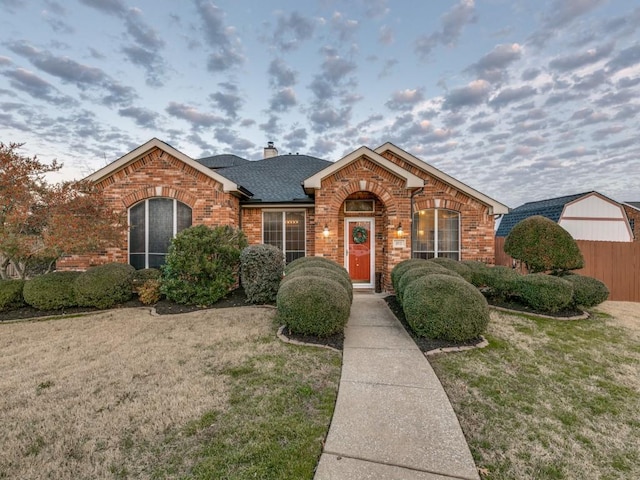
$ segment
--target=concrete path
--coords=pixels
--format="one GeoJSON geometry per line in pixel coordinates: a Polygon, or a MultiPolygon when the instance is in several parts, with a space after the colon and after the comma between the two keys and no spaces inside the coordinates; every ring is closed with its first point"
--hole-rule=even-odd
{"type": "Polygon", "coordinates": [[[354,297],[351,313],[345,333],[342,373],[336,407],[324,449],[314,480],[353,480],[358,479],[393,480],[411,480],[480,479],[477,470],[455,414],[440,383],[426,359],[387,306],[382,297],[374,294],[357,293],[354,297]]]}

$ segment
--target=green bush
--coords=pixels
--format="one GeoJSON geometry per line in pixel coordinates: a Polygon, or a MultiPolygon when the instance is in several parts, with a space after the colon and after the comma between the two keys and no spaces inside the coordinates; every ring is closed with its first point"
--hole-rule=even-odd
{"type": "Polygon", "coordinates": [[[277,293],[284,270],[284,259],[283,252],[275,246],[261,244],[248,246],[241,252],[240,261],[241,281],[248,300],[252,303],[257,304],[272,304],[275,302],[277,293]]]}
{"type": "Polygon", "coordinates": [[[342,332],[350,314],[350,302],[347,294],[337,281],[326,278],[307,276],[300,276],[282,283],[278,292],[276,301],[279,321],[285,325],[293,333],[323,337],[342,332]]]}
{"type": "Polygon", "coordinates": [[[417,264],[406,270],[405,271],[398,281],[398,287],[396,291],[396,297],[399,303],[402,305],[404,300],[404,295],[407,287],[416,279],[428,275],[436,274],[452,276],[462,278],[462,277],[455,272],[447,269],[439,265],[428,262],[424,265],[417,264]]]}
{"type": "Polygon", "coordinates": [[[485,284],[489,289],[489,296],[500,299],[506,299],[517,294],[516,282],[522,276],[519,272],[506,266],[494,266],[492,267],[486,267],[484,274],[485,284]]]}
{"type": "Polygon", "coordinates": [[[489,267],[484,263],[479,261],[471,260],[464,260],[460,262],[467,267],[471,271],[470,279],[470,283],[479,288],[486,286],[486,280],[485,275],[489,267]]]}
{"type": "Polygon", "coordinates": [[[607,286],[599,280],[591,277],[575,274],[559,277],[570,282],[573,286],[573,305],[589,308],[595,306],[607,300],[609,293],[607,286]]]}
{"type": "Polygon", "coordinates": [[[579,269],[584,266],[584,260],[576,242],[566,230],[553,221],[545,217],[537,215],[529,217],[516,224],[505,239],[504,251],[513,258],[522,261],[527,267],[528,271],[532,273],[552,271],[557,272],[579,269]]]}
{"type": "Polygon", "coordinates": [[[77,306],[74,289],[75,280],[81,275],[81,272],[71,271],[55,271],[50,273],[39,276],[27,281],[25,284],[23,293],[25,302],[34,307],[43,310],[57,310],[77,306]]]}
{"type": "Polygon", "coordinates": [[[215,303],[227,294],[236,283],[241,251],[248,245],[243,232],[227,225],[211,228],[201,224],[186,229],[176,234],[170,246],[163,269],[161,292],[169,299],[179,304],[210,305],[215,303]]]}
{"type": "Polygon", "coordinates": [[[0,311],[6,311],[19,308],[25,305],[23,296],[24,280],[6,279],[8,280],[0,280],[0,311]]]}
{"type": "Polygon", "coordinates": [[[420,259],[416,259],[412,258],[400,262],[392,269],[391,274],[391,280],[392,286],[397,295],[397,288],[398,282],[406,270],[410,269],[413,265],[425,265],[428,260],[420,259]]]}
{"type": "Polygon", "coordinates": [[[437,257],[429,260],[429,261],[440,265],[446,268],[459,274],[462,278],[471,283],[472,279],[472,272],[470,268],[466,265],[459,261],[450,258],[444,257],[437,257]]]}
{"type": "Polygon", "coordinates": [[[433,274],[417,278],[408,285],[404,294],[403,308],[407,321],[412,329],[417,335],[434,339],[441,339],[460,342],[476,338],[483,333],[489,321],[489,308],[486,300],[480,292],[472,285],[461,278],[449,275],[433,274]]]}
{"type": "MultiPolygon", "coordinates": [[[[321,266],[305,266],[305,267],[298,268],[288,274],[282,279],[282,283],[288,282],[292,279],[304,276],[327,278],[338,282],[344,289],[348,296],[351,304],[353,297],[353,286],[351,281],[344,278],[344,276],[330,268],[326,268],[321,266]]],[[[310,264],[314,265],[318,264],[310,264]]]]}
{"type": "Polygon", "coordinates": [[[154,268],[144,268],[146,269],[135,270],[132,281],[133,285],[133,289],[137,292],[140,286],[144,285],[148,280],[160,280],[161,276],[161,272],[160,269],[154,268]]]}
{"type": "Polygon", "coordinates": [[[337,272],[350,282],[351,280],[349,274],[346,269],[335,262],[329,259],[322,257],[313,256],[311,257],[301,257],[288,264],[285,268],[285,275],[288,275],[300,268],[313,266],[314,267],[320,267],[332,269],[333,271],[337,272]]]}
{"type": "Polygon", "coordinates": [[[517,294],[524,304],[539,312],[546,313],[551,313],[559,311],[571,304],[573,297],[573,285],[565,279],[554,276],[543,274],[530,274],[523,275],[517,279],[516,286],[517,294]]]}
{"type": "Polygon", "coordinates": [[[100,308],[100,309],[109,308],[117,304],[128,301],[132,296],[132,282],[135,269],[131,266],[127,264],[117,263],[110,263],[90,268],[81,274],[74,280],[74,290],[76,301],[79,306],[86,306],[100,308]]]}

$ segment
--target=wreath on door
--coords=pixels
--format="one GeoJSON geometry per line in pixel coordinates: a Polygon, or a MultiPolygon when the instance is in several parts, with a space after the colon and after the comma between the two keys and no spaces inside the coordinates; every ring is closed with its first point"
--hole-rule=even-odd
{"type": "Polygon", "coordinates": [[[364,227],[360,226],[355,226],[352,231],[352,236],[354,243],[358,244],[362,244],[366,242],[368,238],[367,230],[364,227]]]}

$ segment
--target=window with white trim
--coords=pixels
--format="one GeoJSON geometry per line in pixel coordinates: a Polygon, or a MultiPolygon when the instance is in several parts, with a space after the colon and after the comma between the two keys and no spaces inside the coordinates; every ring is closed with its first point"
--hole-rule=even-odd
{"type": "Polygon", "coordinates": [[[298,258],[305,256],[306,252],[305,211],[263,211],[263,243],[275,246],[279,248],[284,252],[287,264],[298,258]]]}
{"type": "Polygon", "coordinates": [[[414,213],[412,230],[412,254],[413,258],[422,258],[427,259],[437,257],[444,257],[456,260],[460,260],[460,216],[459,212],[442,209],[426,209],[414,213]]]}
{"type": "Polygon", "coordinates": [[[137,203],[129,209],[129,263],[137,269],[148,268],[157,268],[164,264],[167,252],[172,239],[179,232],[192,225],[192,211],[190,207],[183,203],[171,198],[152,198],[137,203]]]}

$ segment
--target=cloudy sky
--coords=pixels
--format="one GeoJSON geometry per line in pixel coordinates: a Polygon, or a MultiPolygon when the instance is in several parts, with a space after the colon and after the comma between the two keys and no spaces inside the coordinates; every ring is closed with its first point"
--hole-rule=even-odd
{"type": "Polygon", "coordinates": [[[350,0],[267,1],[151,0],[0,0],[0,142],[26,142],[23,153],[64,162],[63,177],[81,178],[156,136],[194,158],[229,152],[257,160],[268,140],[274,142],[281,153],[298,152],[335,161],[363,144],[375,148],[388,140],[449,174],[511,207],[533,200],[594,190],[621,201],[640,200],[640,0],[350,0]]]}

